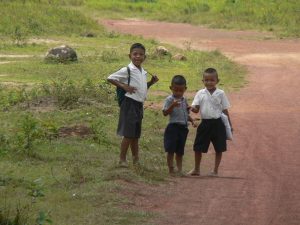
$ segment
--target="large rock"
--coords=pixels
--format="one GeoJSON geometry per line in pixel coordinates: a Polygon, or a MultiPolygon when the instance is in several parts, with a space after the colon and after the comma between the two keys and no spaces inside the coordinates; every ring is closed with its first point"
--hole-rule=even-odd
{"type": "Polygon", "coordinates": [[[179,53],[175,54],[172,58],[174,60],[182,61],[186,61],[187,60],[186,56],[183,55],[179,53]]]}
{"type": "Polygon", "coordinates": [[[156,54],[160,56],[168,55],[169,53],[168,49],[163,46],[158,46],[156,49],[156,54]]]}
{"type": "Polygon", "coordinates": [[[73,62],[77,61],[77,55],[74,49],[66,45],[61,45],[63,46],[56,47],[49,50],[45,58],[46,61],[55,62],[65,63],[68,62],[73,62]]]}

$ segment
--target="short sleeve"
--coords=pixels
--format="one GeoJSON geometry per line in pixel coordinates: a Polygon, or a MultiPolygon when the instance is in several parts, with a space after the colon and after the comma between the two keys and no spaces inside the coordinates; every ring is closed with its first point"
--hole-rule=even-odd
{"type": "Polygon", "coordinates": [[[128,68],[124,67],[114,73],[108,76],[108,79],[112,80],[116,80],[122,83],[127,83],[128,79],[128,74],[127,69],[128,68]]]}
{"type": "Polygon", "coordinates": [[[222,110],[228,109],[230,106],[229,100],[228,99],[225,93],[223,91],[223,95],[222,93],[221,98],[222,110]]]}
{"type": "Polygon", "coordinates": [[[168,109],[172,103],[173,102],[173,98],[169,96],[169,97],[166,98],[164,104],[162,111],[163,109],[163,111],[168,109]]]}
{"type": "Polygon", "coordinates": [[[198,93],[196,94],[192,103],[192,106],[200,106],[200,99],[201,101],[200,96],[200,92],[196,92],[198,93]]]}

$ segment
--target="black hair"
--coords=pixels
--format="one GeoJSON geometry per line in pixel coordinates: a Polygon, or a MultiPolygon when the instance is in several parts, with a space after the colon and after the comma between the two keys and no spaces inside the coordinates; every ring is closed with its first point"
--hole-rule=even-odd
{"type": "Polygon", "coordinates": [[[174,75],[173,79],[172,77],[171,85],[175,84],[176,85],[186,85],[186,80],[183,75],[174,75]]]}
{"type": "Polygon", "coordinates": [[[146,51],[146,50],[143,44],[139,43],[135,43],[131,45],[130,49],[130,53],[134,50],[132,49],[138,48],[144,50],[145,53],[146,51]]]}
{"type": "Polygon", "coordinates": [[[205,70],[203,74],[204,77],[204,74],[215,74],[218,80],[218,73],[216,69],[214,68],[209,68],[205,69],[205,70]]]}

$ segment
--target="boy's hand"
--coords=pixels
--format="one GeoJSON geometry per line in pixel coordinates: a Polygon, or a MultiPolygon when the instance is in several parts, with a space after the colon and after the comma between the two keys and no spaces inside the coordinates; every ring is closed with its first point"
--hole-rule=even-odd
{"type": "Polygon", "coordinates": [[[198,127],[197,126],[197,125],[193,119],[191,122],[191,123],[194,128],[198,127]]]}
{"type": "Polygon", "coordinates": [[[153,75],[150,81],[152,85],[153,84],[154,84],[158,82],[159,80],[159,78],[155,75],[153,75]]]}
{"type": "Polygon", "coordinates": [[[190,107],[190,111],[192,111],[194,113],[198,113],[199,111],[199,107],[195,106],[197,107],[192,107],[194,106],[190,107]]]}
{"type": "Polygon", "coordinates": [[[131,94],[136,92],[135,91],[137,90],[137,88],[130,86],[126,85],[124,85],[123,89],[127,92],[131,94]]]}
{"type": "Polygon", "coordinates": [[[174,108],[175,107],[179,107],[181,104],[181,100],[177,100],[175,99],[172,104],[174,108]]]}

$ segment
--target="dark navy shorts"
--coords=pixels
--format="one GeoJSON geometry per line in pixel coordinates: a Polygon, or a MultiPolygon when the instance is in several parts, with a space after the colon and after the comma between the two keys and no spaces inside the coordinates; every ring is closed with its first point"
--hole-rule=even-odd
{"type": "Polygon", "coordinates": [[[196,151],[199,151],[204,153],[208,153],[207,152],[211,141],[213,145],[216,152],[223,152],[227,150],[226,137],[226,132],[225,127],[220,117],[219,119],[218,119],[203,119],[201,123],[198,127],[196,136],[193,148],[195,152],[196,151]]]}
{"type": "Polygon", "coordinates": [[[174,123],[170,123],[165,130],[164,137],[164,147],[166,152],[171,153],[175,153],[179,155],[184,155],[184,149],[187,137],[189,131],[186,125],[178,124],[174,123]]]}
{"type": "Polygon", "coordinates": [[[124,137],[129,138],[140,138],[141,134],[141,130],[143,115],[143,103],[134,100],[125,96],[125,97],[120,107],[119,123],[118,124],[117,134],[124,137]]]}

